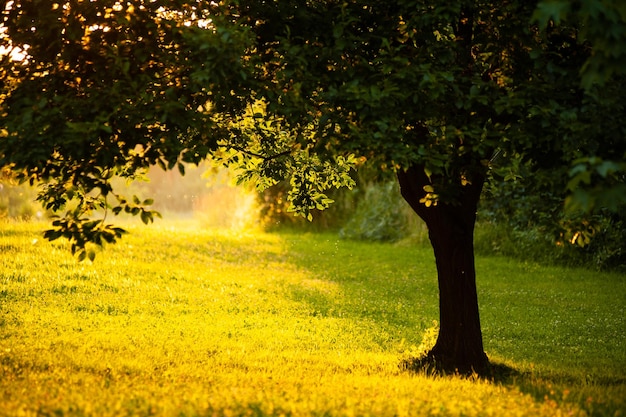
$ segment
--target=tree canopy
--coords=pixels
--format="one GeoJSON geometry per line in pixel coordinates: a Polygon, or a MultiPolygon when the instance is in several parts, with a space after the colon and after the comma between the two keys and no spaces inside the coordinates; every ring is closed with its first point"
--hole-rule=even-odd
{"type": "MultiPolygon", "coordinates": [[[[108,181],[113,174],[131,177],[153,164],[184,169],[181,162],[197,162],[209,156],[246,165],[246,175],[267,184],[286,176],[294,186],[291,195],[295,210],[309,216],[308,210],[329,205],[323,190],[331,185],[351,185],[347,173],[358,161],[348,155],[364,157],[392,170],[422,164],[433,181],[424,197],[424,204],[455,197],[455,190],[483,175],[497,154],[499,163],[516,154],[533,161],[538,169],[556,170],[560,181],[570,170],[574,205],[587,209],[596,204],[611,205],[623,200],[624,138],[622,87],[626,56],[625,8],[616,1],[464,2],[399,1],[395,2],[282,0],[274,2],[173,2],[151,1],[41,2],[32,0],[2,2],[2,121],[1,162],[27,180],[44,182],[41,198],[48,208],[61,209],[68,200],[78,198],[78,208],[56,223],[61,228],[49,237],[61,236],[71,227],[85,226],[83,212],[110,205],[114,213],[128,211],[150,221],[152,214],[142,203],[115,194],[108,181]],[[597,191],[593,176],[612,181],[609,195],[605,186],[597,191]],[[21,51],[27,58],[16,61],[10,50],[21,51]]],[[[93,225],[79,230],[99,230],[100,222],[93,225]]],[[[114,241],[115,232],[100,236],[114,241]]],[[[77,249],[84,247],[76,233],[77,249]]]]}

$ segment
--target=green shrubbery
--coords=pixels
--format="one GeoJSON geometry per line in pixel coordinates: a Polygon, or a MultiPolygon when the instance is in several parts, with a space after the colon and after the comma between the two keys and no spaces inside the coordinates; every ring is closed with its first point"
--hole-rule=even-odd
{"type": "Polygon", "coordinates": [[[626,270],[626,251],[622,248],[626,237],[626,217],[622,214],[603,210],[590,214],[571,212],[562,209],[564,196],[548,191],[559,187],[533,180],[532,173],[522,170],[524,175],[513,181],[498,182],[486,189],[479,210],[479,224],[476,230],[475,241],[477,254],[497,254],[522,259],[530,259],[543,263],[585,267],[600,270],[626,270]]]}
{"type": "MultiPolygon", "coordinates": [[[[531,260],[545,264],[580,266],[601,270],[622,270],[626,268],[626,252],[623,248],[623,243],[626,239],[626,225],[623,216],[613,213],[603,213],[582,217],[563,217],[558,197],[546,195],[523,196],[524,189],[515,191],[516,196],[495,194],[491,188],[485,194],[480,206],[475,234],[475,253],[485,256],[498,255],[531,260]],[[537,204],[553,204],[554,211],[537,211],[537,204]]],[[[351,239],[394,242],[404,240],[419,244],[428,244],[425,226],[402,199],[396,181],[372,182],[350,192],[353,207],[351,212],[340,214],[346,220],[339,232],[341,237],[351,239]]]]}
{"type": "Polygon", "coordinates": [[[340,231],[340,236],[344,238],[378,241],[396,241],[406,237],[410,233],[409,220],[407,214],[407,207],[398,192],[396,182],[369,183],[353,194],[359,199],[354,211],[340,231]]]}
{"type": "Polygon", "coordinates": [[[589,242],[582,246],[570,240],[556,238],[537,225],[530,225],[525,228],[515,227],[505,222],[481,221],[477,226],[475,234],[475,251],[481,255],[499,255],[511,257],[518,259],[527,259],[546,264],[553,264],[586,267],[599,270],[614,270],[623,271],[626,267],[626,253],[621,244],[626,238],[626,229],[623,220],[615,220],[608,216],[598,218],[592,237],[589,242]]]}

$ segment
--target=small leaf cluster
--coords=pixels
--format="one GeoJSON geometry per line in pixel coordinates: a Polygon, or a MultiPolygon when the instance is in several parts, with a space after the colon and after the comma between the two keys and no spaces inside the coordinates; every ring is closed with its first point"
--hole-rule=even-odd
{"type": "Polygon", "coordinates": [[[349,172],[357,165],[354,155],[346,157],[339,156],[331,161],[321,161],[317,158],[308,157],[301,160],[297,160],[290,178],[291,189],[288,194],[288,200],[290,204],[288,210],[306,218],[312,220],[312,210],[326,210],[334,201],[324,192],[332,187],[337,188],[345,187],[349,189],[353,189],[355,182],[349,172]]]}
{"type": "MultiPolygon", "coordinates": [[[[123,229],[107,223],[106,219],[109,209],[115,216],[123,212],[135,216],[139,216],[144,224],[152,223],[155,217],[161,217],[160,212],[145,208],[153,204],[153,199],[146,199],[142,201],[135,195],[129,200],[122,196],[109,192],[94,195],[86,192],[79,187],[75,186],[63,188],[57,182],[43,184],[38,199],[45,203],[45,207],[56,212],[67,206],[73,207],[65,212],[63,216],[54,215],[52,224],[53,228],[44,233],[45,238],[52,241],[61,238],[65,238],[69,241],[72,254],[77,254],[79,262],[85,259],[95,260],[96,252],[90,245],[101,247],[108,243],[114,243],[127,232],[123,229]],[[108,198],[112,194],[117,201],[117,205],[111,208],[108,202],[108,198]],[[102,219],[93,219],[93,215],[96,211],[103,214],[102,219]]],[[[111,186],[107,183],[106,190],[111,190],[111,186]]]]}
{"type": "Polygon", "coordinates": [[[302,126],[279,115],[271,114],[265,101],[261,100],[252,105],[240,119],[230,121],[231,131],[229,139],[220,142],[221,150],[213,155],[227,166],[237,169],[239,183],[252,182],[261,191],[286,179],[291,187],[287,194],[289,205],[288,211],[304,217],[308,220],[312,220],[312,210],[323,210],[328,208],[333,201],[325,192],[331,188],[353,187],[356,183],[350,175],[359,162],[353,154],[345,156],[341,154],[336,155],[317,152],[318,138],[313,124],[302,126]]]}
{"type": "Polygon", "coordinates": [[[123,212],[135,216],[139,215],[140,218],[145,225],[153,222],[155,217],[161,217],[160,213],[156,211],[146,209],[146,206],[151,206],[154,202],[154,200],[149,198],[142,201],[136,196],[132,196],[132,204],[124,197],[117,196],[119,204],[111,209],[112,213],[117,215],[123,212]]]}
{"type": "Polygon", "coordinates": [[[91,220],[85,217],[80,217],[80,212],[74,211],[70,211],[62,218],[57,217],[52,223],[53,228],[44,232],[44,238],[52,241],[61,238],[65,238],[69,240],[72,254],[76,254],[80,262],[87,258],[92,261],[95,259],[96,251],[88,245],[91,244],[102,246],[106,243],[114,243],[127,232],[123,229],[110,224],[106,224],[103,220],[91,220]]]}

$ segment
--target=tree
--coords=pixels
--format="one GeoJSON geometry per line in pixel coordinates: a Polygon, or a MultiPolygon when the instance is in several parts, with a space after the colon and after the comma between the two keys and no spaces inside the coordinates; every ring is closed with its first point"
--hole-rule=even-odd
{"type": "Polygon", "coordinates": [[[475,278],[473,235],[477,207],[485,180],[497,178],[509,161],[522,159],[530,165],[537,180],[551,183],[550,173],[566,171],[576,159],[593,157],[617,163],[607,176],[623,174],[624,140],[623,106],[618,96],[625,79],[617,64],[609,71],[597,70],[610,59],[597,59],[597,50],[613,56],[601,33],[588,31],[589,39],[579,38],[578,19],[563,23],[560,12],[597,19],[597,11],[585,5],[599,5],[617,29],[610,33],[623,41],[626,15],[616,1],[585,0],[581,3],[508,1],[494,2],[399,0],[394,2],[281,0],[277,1],[147,1],[45,2],[28,0],[3,2],[3,50],[18,48],[29,57],[16,61],[6,52],[2,58],[0,165],[7,166],[27,180],[44,183],[40,197],[51,209],[60,210],[71,198],[79,200],[75,208],[53,222],[48,238],[68,237],[80,257],[91,256],[86,244],[116,240],[124,232],[103,220],[91,220],[85,215],[97,208],[140,215],[145,222],[153,220],[148,201],[132,200],[117,194],[108,182],[113,173],[131,178],[152,164],[183,170],[182,162],[197,162],[209,156],[242,167],[242,179],[256,179],[263,187],[288,177],[292,188],[288,196],[294,211],[307,217],[332,203],[324,191],[332,186],[351,186],[350,171],[364,161],[396,172],[404,199],[427,224],[436,259],[440,293],[440,334],[427,359],[442,369],[463,372],[487,370],[488,360],[483,348],[475,278]],[[592,75],[580,81],[580,68],[592,75]]]}

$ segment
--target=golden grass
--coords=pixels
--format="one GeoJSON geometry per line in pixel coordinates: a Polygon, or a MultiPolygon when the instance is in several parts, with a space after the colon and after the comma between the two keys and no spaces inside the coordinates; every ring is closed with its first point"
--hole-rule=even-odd
{"type": "MultiPolygon", "coordinates": [[[[567,400],[567,392],[560,391],[538,398],[514,383],[498,383],[474,378],[444,377],[410,374],[398,368],[403,355],[419,349],[414,339],[400,340],[394,336],[396,330],[348,311],[332,314],[315,310],[302,295],[323,297],[340,306],[345,293],[339,284],[302,265],[303,252],[285,236],[258,233],[252,234],[197,229],[192,225],[164,226],[134,229],[120,244],[99,254],[94,263],[76,263],[64,244],[43,242],[38,233],[45,225],[13,224],[1,225],[0,304],[0,415],[7,416],[343,416],[584,416],[592,409],[567,400]]],[[[310,245],[315,245],[317,237],[309,235],[310,245]]]]}

